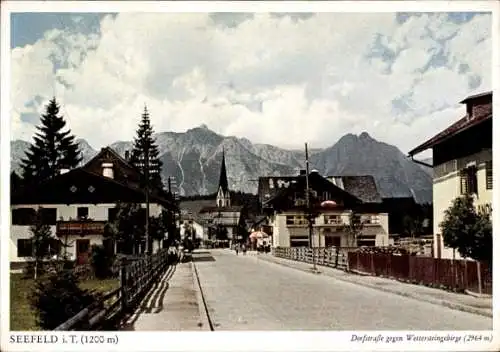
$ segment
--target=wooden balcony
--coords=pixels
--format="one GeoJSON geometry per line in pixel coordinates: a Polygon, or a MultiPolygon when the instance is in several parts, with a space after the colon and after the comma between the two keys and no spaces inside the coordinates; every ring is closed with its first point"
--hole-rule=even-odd
{"type": "Polygon", "coordinates": [[[78,236],[93,235],[103,235],[106,221],[58,221],[56,225],[56,235],[59,236],[74,235],[78,236]]]}

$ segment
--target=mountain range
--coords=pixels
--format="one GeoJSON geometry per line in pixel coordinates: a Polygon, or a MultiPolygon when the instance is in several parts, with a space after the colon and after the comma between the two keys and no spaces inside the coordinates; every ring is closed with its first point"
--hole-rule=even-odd
{"type": "MultiPolygon", "coordinates": [[[[182,195],[206,194],[215,192],[218,185],[220,167],[223,149],[225,153],[229,185],[230,189],[251,193],[256,193],[259,176],[281,176],[297,174],[305,166],[305,153],[301,151],[283,149],[272,145],[251,143],[248,139],[220,135],[202,125],[182,133],[170,132],[157,133],[156,139],[163,165],[162,177],[166,181],[169,176],[175,180],[175,188],[182,195]]],[[[361,135],[347,134],[329,148],[311,150],[310,155],[310,166],[324,175],[373,175],[382,197],[414,197],[418,203],[432,202],[432,170],[419,165],[411,161],[396,147],[376,140],[364,131],[361,135]]],[[[11,168],[20,175],[20,162],[29,146],[28,142],[20,140],[11,141],[11,168]]],[[[78,139],[84,163],[89,160],[99,152],[93,149],[84,139],[78,139]]],[[[132,150],[132,141],[117,141],[109,146],[123,156],[126,150],[132,150]]]]}

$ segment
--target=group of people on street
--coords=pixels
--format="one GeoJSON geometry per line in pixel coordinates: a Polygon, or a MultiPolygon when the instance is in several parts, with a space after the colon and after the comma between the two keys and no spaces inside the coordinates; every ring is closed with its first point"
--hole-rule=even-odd
{"type": "Polygon", "coordinates": [[[247,249],[245,244],[244,243],[242,244],[237,243],[234,247],[237,256],[241,250],[242,254],[243,252],[243,255],[247,255],[246,254],[247,249]]]}

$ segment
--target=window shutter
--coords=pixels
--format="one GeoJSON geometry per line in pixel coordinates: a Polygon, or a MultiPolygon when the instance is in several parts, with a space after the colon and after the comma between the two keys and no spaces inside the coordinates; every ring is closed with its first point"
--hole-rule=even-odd
{"type": "Polygon", "coordinates": [[[463,195],[468,193],[468,188],[467,175],[465,171],[466,170],[462,170],[460,174],[460,193],[463,195]]]}
{"type": "Polygon", "coordinates": [[[493,178],[492,165],[492,161],[488,161],[487,163],[486,161],[486,189],[492,190],[491,189],[493,188],[493,178]]]}

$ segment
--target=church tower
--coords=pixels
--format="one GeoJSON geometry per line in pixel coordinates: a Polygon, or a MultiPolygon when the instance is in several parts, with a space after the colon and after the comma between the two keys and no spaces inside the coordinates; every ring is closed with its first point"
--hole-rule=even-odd
{"type": "Polygon", "coordinates": [[[218,189],[217,194],[216,203],[217,207],[230,207],[230,194],[228,186],[228,182],[227,177],[225,161],[225,153],[223,148],[220,176],[218,189]]]}

